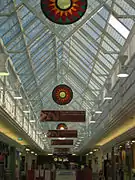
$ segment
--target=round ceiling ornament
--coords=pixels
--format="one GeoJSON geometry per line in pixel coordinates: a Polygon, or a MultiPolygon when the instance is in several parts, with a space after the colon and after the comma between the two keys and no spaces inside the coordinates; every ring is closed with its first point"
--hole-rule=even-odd
{"type": "Polygon", "coordinates": [[[73,92],[71,88],[66,85],[62,84],[57,86],[56,86],[53,91],[52,93],[52,97],[55,102],[60,105],[65,105],[69,103],[70,103],[71,99],[72,101],[73,96],[73,92]]]}
{"type": "Polygon", "coordinates": [[[59,130],[67,130],[68,128],[66,124],[65,123],[61,123],[57,125],[56,129],[59,130]]]}
{"type": "Polygon", "coordinates": [[[83,16],[86,11],[87,7],[87,0],[41,0],[41,8],[45,16],[51,21],[58,24],[65,24],[63,25],[71,24],[77,21],[83,16]]]}

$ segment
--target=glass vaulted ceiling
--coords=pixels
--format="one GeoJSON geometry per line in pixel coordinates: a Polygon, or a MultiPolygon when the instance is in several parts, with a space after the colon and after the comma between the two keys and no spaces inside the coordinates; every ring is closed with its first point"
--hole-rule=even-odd
{"type": "MultiPolygon", "coordinates": [[[[23,86],[36,113],[39,114],[41,109],[55,109],[86,110],[88,116],[94,105],[93,99],[97,99],[98,98],[108,76],[111,72],[114,64],[116,63],[118,55],[128,36],[135,22],[135,0],[88,0],[88,8],[82,19],[71,25],[58,25],[51,22],[43,16],[40,6],[40,0],[0,0],[0,35],[11,58],[16,71],[20,78],[23,86]],[[51,93],[54,87],[61,83],[65,83],[73,89],[74,97],[71,103],[64,107],[56,105],[51,96],[51,93]],[[117,27],[121,27],[122,31],[117,27]]],[[[88,121],[88,117],[85,125],[76,124],[80,136],[84,135],[86,125],[88,121]]],[[[44,124],[43,128],[47,131],[48,128],[53,130],[56,126],[56,123],[49,123],[48,125],[44,124]]],[[[69,128],[72,128],[72,123],[68,123],[69,128]]]]}

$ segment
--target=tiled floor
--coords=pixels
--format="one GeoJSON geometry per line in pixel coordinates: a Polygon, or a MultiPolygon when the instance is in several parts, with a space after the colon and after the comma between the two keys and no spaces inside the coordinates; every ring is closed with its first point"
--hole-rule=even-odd
{"type": "Polygon", "coordinates": [[[57,171],[56,174],[56,180],[76,180],[75,171],[67,170],[60,170],[62,171],[57,171]]]}

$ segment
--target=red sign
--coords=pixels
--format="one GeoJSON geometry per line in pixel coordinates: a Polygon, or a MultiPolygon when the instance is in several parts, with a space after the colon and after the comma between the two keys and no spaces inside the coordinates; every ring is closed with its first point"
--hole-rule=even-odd
{"type": "Polygon", "coordinates": [[[73,145],[73,140],[51,140],[51,145],[73,145]]]}
{"type": "Polygon", "coordinates": [[[48,138],[61,137],[75,138],[77,138],[77,130],[49,130],[47,134],[48,136],[48,138]]]}
{"type": "Polygon", "coordinates": [[[70,150],[70,148],[54,148],[54,153],[68,153],[70,150]]]}
{"type": "Polygon", "coordinates": [[[57,121],[72,122],[85,122],[85,111],[50,111],[42,110],[40,114],[40,120],[41,122],[50,121],[57,121]]]}

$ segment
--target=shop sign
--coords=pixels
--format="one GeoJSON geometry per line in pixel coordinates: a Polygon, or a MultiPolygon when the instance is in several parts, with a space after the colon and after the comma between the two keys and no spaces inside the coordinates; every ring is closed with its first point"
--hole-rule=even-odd
{"type": "Polygon", "coordinates": [[[49,130],[47,134],[48,138],[54,138],[57,137],[55,138],[60,137],[74,138],[77,138],[77,130],[49,130]]]}
{"type": "Polygon", "coordinates": [[[51,145],[73,145],[73,140],[51,140],[51,145]]]}
{"type": "Polygon", "coordinates": [[[85,122],[85,111],[50,111],[42,110],[40,113],[40,121],[43,122],[50,121],[54,121],[69,122],[85,122]]]}

